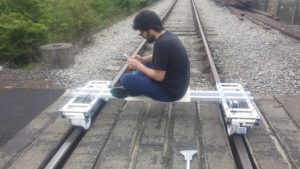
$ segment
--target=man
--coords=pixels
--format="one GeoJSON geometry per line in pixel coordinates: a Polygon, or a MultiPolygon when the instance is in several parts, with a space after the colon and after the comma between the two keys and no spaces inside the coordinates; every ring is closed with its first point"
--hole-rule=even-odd
{"type": "Polygon", "coordinates": [[[137,70],[133,73],[126,73],[121,77],[120,81],[124,88],[120,87],[111,89],[112,95],[118,98],[123,98],[129,95],[144,95],[158,101],[169,102],[177,100],[184,96],[189,85],[190,71],[188,56],[184,47],[176,35],[163,29],[162,23],[158,15],[152,11],[148,10],[141,11],[135,18],[134,21],[133,29],[139,30],[141,36],[151,43],[155,41],[153,52],[153,56],[143,56],[138,55],[127,58],[128,69],[137,70]]]}

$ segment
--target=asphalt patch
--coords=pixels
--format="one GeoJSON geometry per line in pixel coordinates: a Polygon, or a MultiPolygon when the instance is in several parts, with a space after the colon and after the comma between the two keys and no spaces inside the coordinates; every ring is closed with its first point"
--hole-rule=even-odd
{"type": "Polygon", "coordinates": [[[0,92],[0,147],[8,141],[13,138],[15,134],[17,134],[21,130],[33,119],[37,116],[45,109],[49,106],[63,94],[65,90],[63,89],[11,89],[5,90],[0,92]]]}

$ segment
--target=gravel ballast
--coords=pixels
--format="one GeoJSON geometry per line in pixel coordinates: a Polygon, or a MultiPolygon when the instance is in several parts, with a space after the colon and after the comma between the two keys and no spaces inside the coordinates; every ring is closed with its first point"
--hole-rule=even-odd
{"type": "Polygon", "coordinates": [[[199,10],[200,16],[206,33],[208,33],[208,41],[210,45],[216,65],[218,66],[222,81],[230,83],[232,82],[243,83],[245,88],[255,93],[286,94],[300,94],[300,44],[298,40],[286,36],[275,30],[266,30],[261,27],[256,25],[248,20],[241,21],[234,15],[229,12],[226,7],[219,6],[214,1],[204,0],[195,0],[196,4],[199,10]]]}

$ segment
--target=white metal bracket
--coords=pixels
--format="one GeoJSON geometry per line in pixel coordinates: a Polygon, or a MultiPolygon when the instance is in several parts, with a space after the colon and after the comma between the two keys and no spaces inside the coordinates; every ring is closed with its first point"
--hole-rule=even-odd
{"type": "Polygon", "coordinates": [[[85,86],[81,88],[77,88],[72,94],[74,95],[59,111],[62,117],[65,118],[69,119],[73,125],[84,127],[82,128],[87,129],[90,127],[91,123],[92,117],[95,113],[95,112],[100,105],[98,104],[101,98],[106,100],[112,97],[109,93],[109,89],[108,86],[110,82],[108,81],[98,81],[94,80],[96,81],[89,81],[85,86]]]}

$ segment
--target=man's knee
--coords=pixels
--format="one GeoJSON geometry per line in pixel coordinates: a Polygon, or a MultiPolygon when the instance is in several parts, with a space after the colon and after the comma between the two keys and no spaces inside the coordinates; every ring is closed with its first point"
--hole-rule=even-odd
{"type": "Polygon", "coordinates": [[[135,75],[130,73],[126,73],[121,77],[120,81],[122,85],[126,88],[132,85],[132,84],[135,80],[133,79],[137,79],[133,76],[135,75]]]}
{"type": "Polygon", "coordinates": [[[128,81],[128,75],[126,74],[124,74],[120,79],[121,84],[123,85],[127,83],[128,81]]]}

